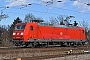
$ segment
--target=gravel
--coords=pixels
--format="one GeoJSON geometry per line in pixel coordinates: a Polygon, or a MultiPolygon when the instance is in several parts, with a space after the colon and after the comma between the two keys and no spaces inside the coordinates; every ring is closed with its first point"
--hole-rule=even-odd
{"type": "Polygon", "coordinates": [[[53,58],[45,59],[40,59],[43,60],[90,60],[90,54],[86,54],[82,55],[75,55],[71,56],[70,54],[70,56],[60,57],[53,58]]]}

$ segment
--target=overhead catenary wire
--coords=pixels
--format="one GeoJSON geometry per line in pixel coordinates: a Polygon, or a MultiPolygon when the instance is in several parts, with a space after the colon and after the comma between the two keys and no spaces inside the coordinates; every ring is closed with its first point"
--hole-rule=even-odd
{"type": "MultiPolygon", "coordinates": [[[[57,15],[57,16],[62,14],[57,14],[53,13],[45,12],[33,10],[28,10],[29,11],[41,13],[49,14],[53,15],[51,14],[56,15],[57,15]]],[[[24,15],[26,14],[20,13],[12,12],[8,12],[4,11],[4,12],[14,14],[24,15]]],[[[78,18],[83,19],[82,17],[78,17],[78,18]]],[[[27,9],[20,9],[22,10],[26,10],[27,9]]],[[[48,17],[43,16],[46,18],[48,17]]],[[[14,9],[19,9],[17,8],[16,8],[14,9]]]]}
{"type": "MultiPolygon", "coordinates": [[[[26,9],[20,9],[25,11],[28,10],[26,11],[31,11],[41,13],[49,14],[53,15],[57,15],[58,16],[63,14],[51,13],[47,11],[43,12],[43,11],[34,10],[26,9]]],[[[76,12],[78,11],[69,10],[60,8],[63,10],[72,11],[72,12],[76,12]]],[[[79,17],[76,18],[80,18],[84,19],[85,18],[79,17]]],[[[90,14],[88,13],[82,13],[85,14],[90,14]]],[[[14,9],[18,9],[20,8],[16,8],[14,9]]],[[[68,16],[68,15],[67,14],[67,16],[68,16]]]]}
{"type": "MultiPolygon", "coordinates": [[[[70,10],[71,9],[57,8],[57,9],[67,10],[67,11],[78,12],[78,13],[81,13],[82,12],[74,11],[74,10],[70,10]]],[[[50,14],[54,14],[57,15],[57,14],[54,13],[50,13],[50,14]]],[[[33,3],[37,5],[40,5],[40,4],[33,3]]],[[[83,13],[83,14],[89,14],[89,13],[83,13]]],[[[6,7],[5,8],[10,8],[8,6],[6,7]]],[[[74,0],[79,2],[79,0],[74,0]]],[[[22,1],[18,1],[22,3],[22,1]]],[[[21,8],[21,10],[24,10],[21,8]]],[[[36,10],[33,10],[33,11],[36,11],[36,10]]],[[[70,0],[71,2],[72,0],[70,0]]],[[[39,12],[41,12],[39,11],[39,12]]],[[[3,7],[4,8],[4,7],[3,7]]],[[[24,7],[23,7],[24,8],[24,7]]],[[[24,9],[25,10],[25,9],[24,9]]]]}

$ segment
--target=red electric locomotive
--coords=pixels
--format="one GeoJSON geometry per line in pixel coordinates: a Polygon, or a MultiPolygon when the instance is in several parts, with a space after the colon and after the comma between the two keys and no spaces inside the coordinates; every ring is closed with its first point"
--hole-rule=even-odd
{"type": "Polygon", "coordinates": [[[64,45],[71,46],[80,45],[84,44],[86,40],[86,35],[84,29],[84,28],[76,26],[70,25],[55,25],[43,23],[39,23],[34,21],[35,22],[20,23],[16,24],[15,28],[12,35],[12,39],[13,43],[17,46],[21,46],[32,47],[40,46],[39,47],[41,46],[46,47],[49,45],[57,45],[55,44],[64,45]]]}

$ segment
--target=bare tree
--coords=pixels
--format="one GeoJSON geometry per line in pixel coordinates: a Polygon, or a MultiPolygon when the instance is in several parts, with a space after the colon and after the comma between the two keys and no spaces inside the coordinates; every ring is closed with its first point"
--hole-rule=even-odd
{"type": "Polygon", "coordinates": [[[88,32],[88,26],[89,28],[88,21],[87,23],[84,19],[81,23],[81,26],[84,27],[85,31],[88,32]]]}
{"type": "Polygon", "coordinates": [[[7,46],[8,44],[7,43],[8,39],[6,38],[8,38],[8,34],[7,27],[6,25],[1,25],[0,28],[0,46],[7,46]]]}
{"type": "Polygon", "coordinates": [[[25,15],[24,22],[30,22],[31,20],[35,20],[35,16],[29,13],[30,14],[25,15]]]}
{"type": "Polygon", "coordinates": [[[56,16],[58,17],[56,18],[51,17],[50,19],[50,23],[55,24],[65,25],[69,25],[70,23],[69,19],[74,17],[75,16],[70,16],[58,15],[60,16],[56,16]]]}
{"type": "Polygon", "coordinates": [[[63,25],[64,23],[64,16],[62,15],[57,16],[56,18],[54,17],[50,17],[50,20],[49,20],[51,24],[58,24],[63,25]]]}
{"type": "Polygon", "coordinates": [[[58,24],[63,25],[64,25],[64,19],[63,15],[59,15],[58,17],[57,15],[57,19],[61,22],[58,24]]]}
{"type": "Polygon", "coordinates": [[[59,24],[59,22],[57,18],[51,17],[50,18],[49,22],[50,20],[50,24],[59,24]]]}
{"type": "Polygon", "coordinates": [[[90,34],[89,25],[87,21],[83,20],[80,25],[83,27],[84,27],[86,34],[87,41],[90,45],[90,34]]]}
{"type": "Polygon", "coordinates": [[[33,20],[42,20],[42,18],[36,17],[32,14],[28,13],[27,16],[26,14],[23,22],[31,22],[33,20]]]}
{"type": "Polygon", "coordinates": [[[3,13],[2,9],[1,11],[0,17],[0,21],[5,18],[8,18],[9,16],[3,13]]]}

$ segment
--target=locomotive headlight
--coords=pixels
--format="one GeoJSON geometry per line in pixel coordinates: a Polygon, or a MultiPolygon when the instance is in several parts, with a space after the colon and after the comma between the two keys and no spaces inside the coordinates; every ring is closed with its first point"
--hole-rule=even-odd
{"type": "Polygon", "coordinates": [[[13,33],[14,36],[16,33],[13,33]]]}
{"type": "Polygon", "coordinates": [[[23,35],[23,32],[20,34],[23,35]]]}

